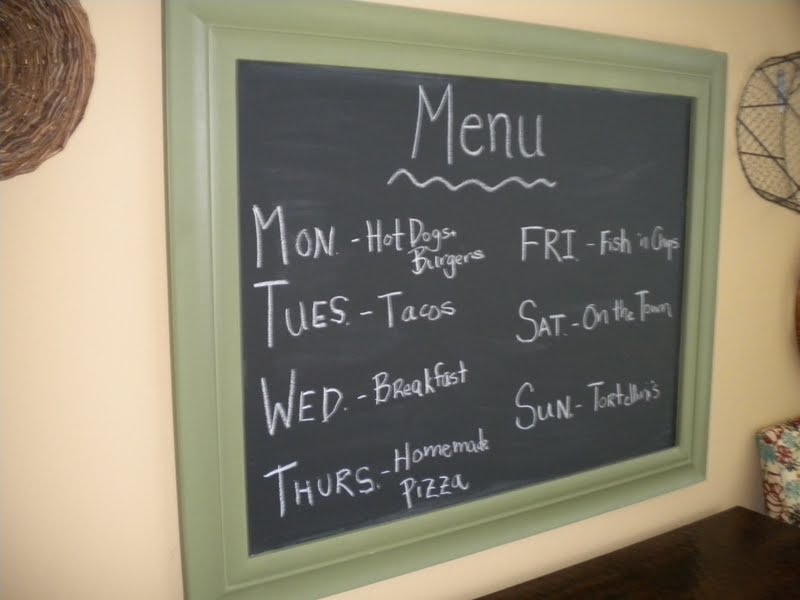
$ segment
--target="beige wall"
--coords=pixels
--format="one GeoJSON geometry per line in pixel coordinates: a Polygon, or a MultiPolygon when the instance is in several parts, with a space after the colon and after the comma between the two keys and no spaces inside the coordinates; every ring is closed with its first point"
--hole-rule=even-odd
{"type": "MultiPolygon", "coordinates": [[[[98,49],[96,83],[85,119],[64,151],[33,173],[0,184],[0,594],[11,600],[177,600],[182,595],[173,450],[169,361],[162,147],[160,4],[155,0],[85,0],[98,49]]],[[[515,583],[673,527],[735,504],[761,508],[753,434],[756,428],[799,413],[800,368],[792,334],[793,301],[800,260],[800,216],[758,199],[748,188],[737,163],[733,126],[735,101],[751,69],[763,58],[800,49],[800,4],[796,2],[556,1],[396,0],[400,3],[611,33],[715,49],[729,54],[729,88],[717,326],[708,477],[705,483],[518,542],[341,595],[341,599],[466,598],[515,583]]]]}

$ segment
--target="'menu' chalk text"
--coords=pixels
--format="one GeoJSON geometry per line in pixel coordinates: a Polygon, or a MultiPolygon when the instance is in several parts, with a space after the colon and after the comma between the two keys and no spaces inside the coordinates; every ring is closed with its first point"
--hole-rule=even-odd
{"type": "MultiPolygon", "coordinates": [[[[455,94],[453,84],[447,84],[438,101],[431,101],[429,93],[423,85],[418,85],[417,109],[413,140],[410,157],[413,162],[420,158],[423,136],[434,136],[443,140],[443,150],[447,166],[454,166],[456,156],[471,159],[494,155],[510,159],[533,159],[545,157],[543,138],[544,119],[542,114],[536,114],[532,119],[527,115],[510,115],[504,112],[469,113],[460,118],[460,124],[456,125],[455,94]],[[434,127],[440,120],[444,123],[444,127],[434,127]]],[[[491,194],[514,182],[526,190],[540,185],[552,189],[558,183],[545,177],[533,178],[516,174],[507,176],[495,183],[489,183],[479,178],[469,178],[456,183],[441,175],[433,175],[421,181],[408,168],[398,168],[390,177],[386,185],[392,185],[401,175],[418,188],[425,188],[434,183],[440,183],[451,192],[456,192],[466,187],[476,186],[491,194]]]]}
{"type": "MultiPolygon", "coordinates": [[[[466,157],[480,157],[487,149],[490,154],[498,152],[510,159],[515,158],[515,152],[523,158],[535,158],[545,156],[542,143],[542,132],[543,122],[542,115],[536,115],[531,150],[526,147],[530,142],[526,138],[526,117],[519,114],[515,120],[504,112],[488,113],[484,116],[476,113],[470,113],[464,116],[458,129],[458,147],[466,157]]],[[[417,159],[424,123],[433,123],[446,114],[445,145],[447,164],[453,165],[456,145],[454,141],[454,94],[452,85],[448,83],[435,110],[423,85],[418,86],[418,107],[413,145],[411,152],[411,159],[417,159]]]]}

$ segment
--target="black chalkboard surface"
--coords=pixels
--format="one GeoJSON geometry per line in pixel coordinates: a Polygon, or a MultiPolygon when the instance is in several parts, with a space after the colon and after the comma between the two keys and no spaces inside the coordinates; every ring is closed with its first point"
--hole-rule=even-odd
{"type": "Polygon", "coordinates": [[[675,446],[691,98],[490,79],[247,61],[239,61],[237,73],[240,249],[243,371],[249,548],[252,555],[469,501],[675,446]]]}

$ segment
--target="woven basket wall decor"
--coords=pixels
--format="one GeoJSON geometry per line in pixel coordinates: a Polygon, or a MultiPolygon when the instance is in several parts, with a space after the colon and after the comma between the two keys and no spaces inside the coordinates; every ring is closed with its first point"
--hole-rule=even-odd
{"type": "Polygon", "coordinates": [[[34,170],[44,161],[61,150],[83,117],[94,79],[95,49],[86,13],[78,0],[0,0],[0,180],[34,170]]]}

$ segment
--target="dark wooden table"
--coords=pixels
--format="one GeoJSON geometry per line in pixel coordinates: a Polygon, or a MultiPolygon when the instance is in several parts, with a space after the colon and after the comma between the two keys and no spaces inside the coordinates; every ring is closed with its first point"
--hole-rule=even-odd
{"type": "Polygon", "coordinates": [[[736,507],[672,531],[591,560],[486,596],[479,600],[559,599],[570,600],[581,599],[594,600],[654,598],[673,599],[789,600],[800,597],[800,529],[774,520],[745,508],[736,507]]]}

